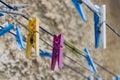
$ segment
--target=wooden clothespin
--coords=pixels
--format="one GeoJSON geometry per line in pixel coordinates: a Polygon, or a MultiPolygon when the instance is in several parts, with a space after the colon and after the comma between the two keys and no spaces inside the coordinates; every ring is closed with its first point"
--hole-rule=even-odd
{"type": "Polygon", "coordinates": [[[32,45],[35,49],[35,53],[39,56],[39,19],[36,17],[32,18],[30,18],[28,24],[28,30],[29,32],[27,38],[27,44],[26,49],[27,47],[26,52],[26,58],[29,58],[31,53],[32,45]]]}
{"type": "Polygon", "coordinates": [[[82,0],[72,0],[72,2],[79,14],[83,21],[87,21],[85,14],[81,5],[82,4],[82,0]]]}
{"type": "Polygon", "coordinates": [[[25,45],[22,37],[21,31],[18,25],[16,28],[16,36],[17,44],[18,44],[20,48],[25,49],[25,45]]]}
{"type": "Polygon", "coordinates": [[[0,36],[1,36],[8,32],[12,29],[14,28],[14,24],[11,24],[5,23],[4,26],[1,26],[2,29],[0,29],[0,36]]]}
{"type": "Polygon", "coordinates": [[[106,6],[104,5],[101,6],[103,7],[95,6],[97,10],[97,13],[94,13],[94,27],[95,31],[94,29],[95,33],[95,48],[98,48],[100,46],[100,42],[102,42],[102,45],[105,50],[106,46],[106,6]],[[98,14],[99,14],[99,15],[98,16],[98,14]]]}
{"type": "Polygon", "coordinates": [[[86,59],[88,63],[94,72],[97,73],[98,72],[93,60],[90,55],[89,51],[86,47],[84,50],[86,53],[86,59]]]}
{"type": "Polygon", "coordinates": [[[63,43],[64,45],[63,35],[61,33],[60,35],[56,36],[58,35],[54,35],[53,44],[52,57],[51,66],[51,70],[54,70],[56,62],[58,61],[58,65],[59,69],[62,69],[62,63],[63,49],[63,43]]]}

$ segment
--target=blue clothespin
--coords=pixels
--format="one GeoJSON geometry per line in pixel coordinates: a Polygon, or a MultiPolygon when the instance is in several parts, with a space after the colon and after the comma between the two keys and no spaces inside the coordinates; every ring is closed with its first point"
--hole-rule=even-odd
{"type": "Polygon", "coordinates": [[[92,80],[91,77],[88,77],[87,80],[92,80]]]}
{"type": "Polygon", "coordinates": [[[39,55],[39,56],[43,57],[47,57],[51,58],[52,56],[52,50],[50,53],[50,50],[45,49],[41,49],[39,55]]]}
{"type": "Polygon", "coordinates": [[[100,44],[100,30],[99,21],[99,17],[95,12],[94,14],[94,26],[95,38],[95,48],[98,48],[100,44]]]}
{"type": "Polygon", "coordinates": [[[23,42],[21,31],[19,27],[17,25],[16,30],[16,38],[17,42],[20,47],[20,48],[24,49],[25,47],[24,40],[23,42]]]}
{"type": "Polygon", "coordinates": [[[87,21],[86,17],[83,10],[82,5],[81,7],[82,1],[81,2],[79,1],[78,3],[78,0],[72,0],[72,2],[78,12],[81,17],[83,21],[87,21]]]}
{"type": "Polygon", "coordinates": [[[98,78],[97,76],[95,80],[100,80],[99,76],[98,78]]]}
{"type": "Polygon", "coordinates": [[[8,25],[1,29],[0,30],[0,36],[4,35],[4,34],[14,28],[14,24],[8,24],[8,25]]]}
{"type": "Polygon", "coordinates": [[[115,78],[115,80],[120,80],[120,76],[117,75],[115,78]]]}
{"type": "Polygon", "coordinates": [[[4,16],[4,14],[2,13],[0,13],[0,16],[4,16]]]}
{"type": "Polygon", "coordinates": [[[106,48],[106,7],[107,6],[103,5],[100,7],[97,5],[95,5],[95,6],[97,13],[94,13],[94,25],[95,39],[95,48],[98,48],[100,45],[101,42],[104,49],[106,48]],[[99,14],[99,15],[98,16],[98,14],[99,14]]]}
{"type": "Polygon", "coordinates": [[[97,69],[94,63],[92,58],[91,57],[89,52],[87,48],[84,49],[84,50],[86,53],[86,59],[88,62],[88,63],[95,73],[97,73],[97,69]]]}

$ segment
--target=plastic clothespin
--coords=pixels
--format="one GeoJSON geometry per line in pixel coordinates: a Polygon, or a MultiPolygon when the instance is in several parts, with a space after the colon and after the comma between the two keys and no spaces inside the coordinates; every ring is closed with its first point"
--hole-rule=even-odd
{"type": "Polygon", "coordinates": [[[56,36],[58,35],[54,35],[53,44],[52,56],[51,69],[52,70],[54,70],[56,62],[58,61],[58,65],[59,69],[62,69],[62,63],[63,49],[63,43],[64,45],[63,35],[61,33],[60,35],[56,36]]]}
{"type": "Polygon", "coordinates": [[[120,76],[117,75],[113,80],[120,80],[120,76]]]}
{"type": "Polygon", "coordinates": [[[1,5],[0,8],[0,12],[5,13],[15,14],[24,16],[24,14],[23,13],[18,11],[19,9],[28,7],[28,5],[26,4],[8,4],[5,2],[1,0],[0,2],[4,5],[1,5]]]}
{"type": "Polygon", "coordinates": [[[25,49],[25,45],[23,40],[22,37],[21,31],[19,27],[17,25],[16,30],[16,38],[17,42],[20,47],[20,48],[25,49]]]}
{"type": "Polygon", "coordinates": [[[29,6],[28,4],[9,4],[10,6],[14,8],[19,9],[25,8],[29,6]]]}
{"type": "Polygon", "coordinates": [[[87,80],[92,80],[91,77],[88,77],[87,80]]]}
{"type": "Polygon", "coordinates": [[[96,13],[97,11],[94,5],[91,1],[92,0],[82,0],[82,4],[83,3],[92,11],[96,13]]]}
{"type": "Polygon", "coordinates": [[[39,56],[43,57],[47,57],[51,58],[52,56],[52,52],[51,51],[46,49],[41,49],[43,50],[40,50],[39,56]]]}
{"type": "Polygon", "coordinates": [[[102,80],[98,77],[97,76],[95,80],[102,80]]]}
{"type": "Polygon", "coordinates": [[[81,5],[82,3],[82,1],[81,0],[77,1],[79,0],[72,0],[72,2],[78,12],[81,17],[83,21],[87,21],[85,14],[81,5]]]}
{"type": "Polygon", "coordinates": [[[36,53],[38,57],[39,55],[39,19],[36,17],[32,18],[30,18],[28,24],[28,30],[29,32],[27,38],[27,44],[26,49],[27,47],[26,52],[26,58],[29,58],[31,53],[32,45],[35,49],[35,53],[36,53]]]}
{"type": "Polygon", "coordinates": [[[105,50],[106,46],[106,22],[105,24],[106,20],[106,8],[104,4],[102,7],[95,6],[97,10],[98,13],[94,13],[94,27],[95,31],[94,29],[95,33],[95,48],[98,48],[100,46],[100,42],[102,42],[102,45],[105,50]],[[98,14],[99,14],[99,15],[98,16],[98,14]]]}
{"type": "Polygon", "coordinates": [[[14,24],[7,24],[9,25],[4,26],[6,27],[2,26],[4,28],[0,29],[0,36],[4,35],[4,34],[14,28],[14,24]]]}
{"type": "Polygon", "coordinates": [[[0,17],[3,16],[5,15],[2,13],[0,13],[0,17]]]}
{"type": "Polygon", "coordinates": [[[91,57],[88,49],[86,47],[84,50],[86,53],[86,59],[88,63],[94,72],[97,73],[97,69],[94,63],[92,58],[91,57]]]}

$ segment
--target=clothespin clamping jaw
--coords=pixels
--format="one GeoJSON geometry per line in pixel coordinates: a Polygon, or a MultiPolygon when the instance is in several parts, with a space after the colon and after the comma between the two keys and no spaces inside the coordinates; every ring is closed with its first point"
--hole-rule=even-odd
{"type": "Polygon", "coordinates": [[[87,21],[87,20],[82,7],[81,4],[82,4],[82,0],[72,0],[72,2],[78,12],[81,17],[83,21],[87,21]]]}
{"type": "Polygon", "coordinates": [[[36,17],[32,18],[30,18],[28,24],[28,30],[29,32],[27,38],[27,44],[26,49],[27,47],[26,52],[26,58],[29,58],[31,53],[32,45],[35,49],[35,53],[36,53],[38,57],[39,55],[39,19],[36,17]]]}
{"type": "Polygon", "coordinates": [[[9,25],[1,26],[2,29],[0,29],[0,36],[1,36],[8,32],[12,29],[14,28],[14,24],[7,24],[9,25]]]}
{"type": "Polygon", "coordinates": [[[20,48],[25,49],[25,45],[23,40],[20,28],[17,26],[16,29],[16,39],[18,44],[20,48]]]}
{"type": "Polygon", "coordinates": [[[15,14],[24,16],[24,14],[23,13],[18,11],[20,9],[28,7],[28,4],[8,4],[5,2],[1,0],[0,1],[3,5],[0,5],[0,12],[5,13],[15,14]]]}
{"type": "Polygon", "coordinates": [[[94,13],[94,24],[95,38],[95,48],[98,48],[100,45],[101,40],[102,41],[102,45],[105,50],[106,46],[106,6],[104,5],[101,6],[103,7],[100,7],[96,5],[95,5],[97,12],[98,13],[94,13]]]}
{"type": "Polygon", "coordinates": [[[86,59],[88,63],[94,72],[97,73],[97,69],[94,63],[92,58],[91,57],[89,52],[87,48],[84,49],[84,50],[86,53],[86,59]]]}
{"type": "Polygon", "coordinates": [[[52,56],[51,69],[52,70],[54,70],[56,62],[58,61],[58,65],[59,69],[62,69],[62,62],[63,50],[63,46],[64,42],[63,39],[63,35],[61,33],[60,35],[56,36],[58,35],[54,35],[53,44],[52,56]]]}

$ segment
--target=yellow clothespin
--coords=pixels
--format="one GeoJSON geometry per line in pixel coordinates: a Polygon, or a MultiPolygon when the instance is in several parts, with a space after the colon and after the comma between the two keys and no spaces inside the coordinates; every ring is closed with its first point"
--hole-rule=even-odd
{"type": "Polygon", "coordinates": [[[32,45],[35,49],[35,52],[38,56],[39,54],[39,19],[36,17],[32,18],[29,18],[28,23],[28,28],[29,34],[28,32],[27,40],[26,53],[26,58],[29,58],[31,53],[32,47],[32,45]]]}

